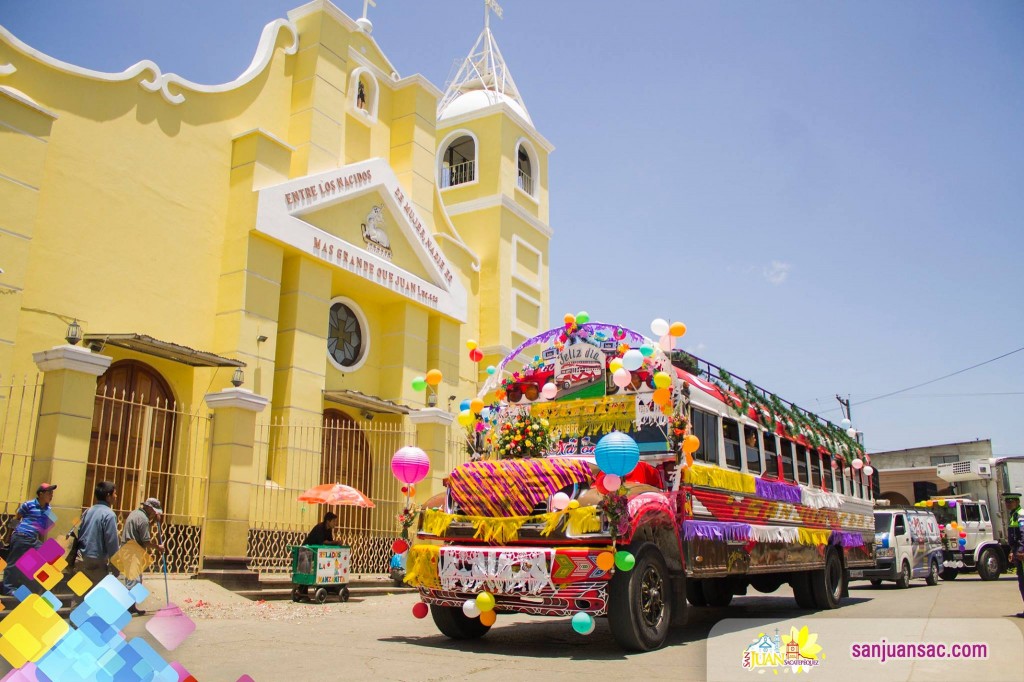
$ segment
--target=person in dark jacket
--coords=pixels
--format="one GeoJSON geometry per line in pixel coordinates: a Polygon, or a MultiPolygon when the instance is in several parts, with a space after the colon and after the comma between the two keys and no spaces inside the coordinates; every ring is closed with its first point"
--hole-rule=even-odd
{"type": "MultiPolygon", "coordinates": [[[[1024,535],[1021,528],[1021,517],[1020,494],[1014,493],[1008,493],[1003,495],[1007,517],[1009,554],[1008,559],[1010,564],[1016,567],[1016,574],[1019,590],[1024,600],[1024,535]]],[[[1016,614],[1017,618],[1024,618],[1024,611],[1016,614]]]]}
{"type": "Polygon", "coordinates": [[[324,545],[337,544],[333,538],[333,531],[338,525],[337,515],[333,512],[327,512],[322,522],[315,525],[303,541],[303,545],[324,545]]]}

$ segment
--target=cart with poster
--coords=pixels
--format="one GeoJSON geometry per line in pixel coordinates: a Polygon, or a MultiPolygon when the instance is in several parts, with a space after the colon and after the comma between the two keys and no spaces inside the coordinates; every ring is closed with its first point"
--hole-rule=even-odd
{"type": "Polygon", "coordinates": [[[293,601],[315,601],[322,604],[326,601],[329,595],[336,595],[339,602],[346,602],[349,598],[349,590],[347,586],[350,571],[351,547],[343,545],[302,545],[291,547],[292,563],[293,601]]]}

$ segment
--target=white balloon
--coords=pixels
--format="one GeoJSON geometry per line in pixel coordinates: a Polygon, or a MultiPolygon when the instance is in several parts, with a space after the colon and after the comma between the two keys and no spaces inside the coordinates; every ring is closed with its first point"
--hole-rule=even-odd
{"type": "Polygon", "coordinates": [[[620,368],[613,373],[613,382],[620,388],[624,388],[630,384],[632,380],[630,372],[624,368],[620,368]]]}
{"type": "Polygon", "coordinates": [[[851,461],[851,465],[853,469],[860,470],[864,466],[863,461],[859,458],[855,458],[851,461]]]}
{"type": "Polygon", "coordinates": [[[551,400],[555,398],[557,394],[558,388],[554,383],[548,382],[543,387],[541,391],[542,396],[547,400],[551,400]]]}
{"type": "Polygon", "coordinates": [[[668,334],[670,327],[669,323],[665,320],[661,318],[657,318],[651,322],[650,326],[652,333],[659,337],[663,336],[668,334]]]}
{"type": "Polygon", "coordinates": [[[851,427],[846,432],[849,437],[855,439],[857,435],[857,430],[851,427]]]}
{"type": "Polygon", "coordinates": [[[863,474],[868,477],[872,476],[874,472],[874,468],[869,465],[867,465],[863,467],[863,474]]]}
{"type": "Polygon", "coordinates": [[[675,345],[675,339],[666,333],[659,338],[659,346],[663,351],[668,352],[673,350],[675,345]]]}
{"type": "Polygon", "coordinates": [[[844,429],[848,429],[852,424],[851,420],[847,418],[843,418],[840,423],[840,424],[844,429]]]}
{"type": "Polygon", "coordinates": [[[623,368],[630,371],[636,371],[642,366],[644,358],[642,353],[636,349],[630,349],[622,357],[623,368]]]}
{"type": "Polygon", "coordinates": [[[476,603],[475,599],[471,599],[465,601],[462,607],[465,616],[472,618],[477,618],[480,614],[480,610],[476,603]]]}
{"type": "Polygon", "coordinates": [[[569,496],[563,492],[553,494],[550,505],[553,510],[559,511],[567,507],[570,501],[569,496]]]}

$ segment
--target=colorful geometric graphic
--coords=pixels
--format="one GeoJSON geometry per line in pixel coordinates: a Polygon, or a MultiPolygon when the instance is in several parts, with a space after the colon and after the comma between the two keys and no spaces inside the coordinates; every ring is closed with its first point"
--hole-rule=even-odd
{"type": "Polygon", "coordinates": [[[60,617],[48,601],[30,592],[0,623],[0,655],[17,669],[29,662],[36,662],[60,640],[64,637],[70,628],[67,622],[60,617]]]}
{"type": "Polygon", "coordinates": [[[111,557],[110,561],[121,573],[123,577],[129,580],[137,580],[154,561],[150,553],[135,541],[131,540],[126,543],[111,557]]]}
{"type": "Polygon", "coordinates": [[[168,606],[160,609],[145,625],[147,631],[165,648],[170,651],[178,647],[196,628],[195,623],[174,604],[169,604],[168,606]]]}

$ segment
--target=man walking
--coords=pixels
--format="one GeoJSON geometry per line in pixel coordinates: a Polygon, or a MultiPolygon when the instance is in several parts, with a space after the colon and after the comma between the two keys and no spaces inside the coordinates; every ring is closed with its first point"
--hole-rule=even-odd
{"type": "MultiPolygon", "coordinates": [[[[164,546],[152,537],[150,525],[154,519],[159,520],[162,516],[162,505],[157,498],[152,497],[145,500],[138,509],[131,512],[125,520],[122,538],[122,545],[130,541],[134,541],[145,550],[154,549],[158,557],[164,546]]],[[[136,585],[142,582],[142,574],[132,580],[125,575],[125,587],[130,590],[136,585]]],[[[133,605],[129,610],[138,615],[145,615],[146,612],[133,605]]]]}
{"type": "MultiPolygon", "coordinates": [[[[1016,566],[1016,574],[1019,590],[1024,600],[1024,539],[1020,523],[1021,519],[1020,494],[1016,493],[1005,493],[1004,502],[1007,515],[1009,555],[1008,559],[1011,565],[1016,566]]],[[[1017,618],[1024,618],[1024,611],[1016,614],[1017,618]]]]}
{"type": "Polygon", "coordinates": [[[52,513],[49,508],[57,485],[48,483],[41,483],[37,489],[35,499],[27,501],[20,505],[17,511],[18,523],[11,537],[11,545],[3,575],[2,594],[11,595],[21,585],[27,583],[30,589],[38,594],[43,592],[30,576],[26,576],[15,566],[15,562],[19,559],[30,549],[41,546],[53,524],[52,513]]]}
{"type": "Polygon", "coordinates": [[[81,570],[94,584],[100,582],[109,572],[109,560],[119,549],[117,529],[117,518],[111,506],[117,500],[116,485],[108,481],[102,481],[95,486],[95,504],[85,512],[82,518],[79,531],[81,570]]]}

